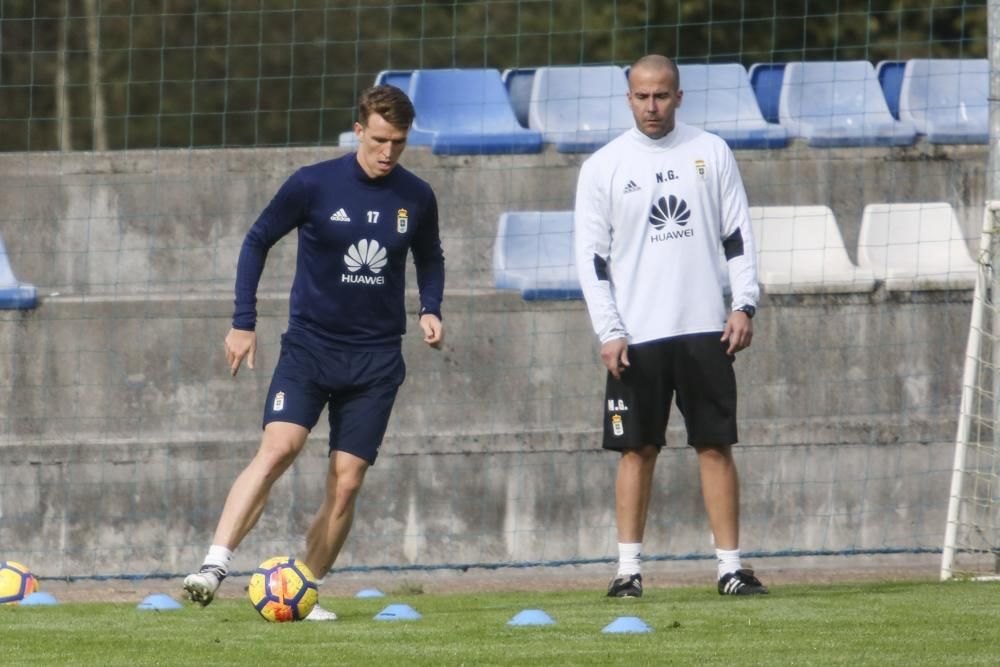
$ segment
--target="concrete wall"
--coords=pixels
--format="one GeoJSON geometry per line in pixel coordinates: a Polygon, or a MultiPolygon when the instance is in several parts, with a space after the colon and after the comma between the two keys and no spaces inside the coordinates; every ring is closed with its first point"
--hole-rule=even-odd
{"type": "MultiPolygon", "coordinates": [[[[0,224],[19,277],[42,287],[43,304],[31,313],[0,312],[0,394],[6,407],[0,422],[0,545],[49,568],[48,575],[112,574],[125,560],[131,573],[182,572],[200,560],[229,484],[256,447],[263,399],[286,318],[295,243],[284,243],[271,255],[262,294],[259,369],[229,378],[220,346],[229,321],[234,260],[246,228],[288,172],[335,152],[317,149],[0,156],[0,224]]],[[[597,450],[602,376],[583,302],[530,302],[491,289],[490,256],[496,219],[504,209],[570,208],[580,156],[559,155],[440,158],[411,148],[404,162],[434,185],[439,195],[449,275],[445,307],[448,344],[442,352],[427,349],[412,331],[403,344],[409,371],[378,464],[368,478],[354,532],[338,566],[356,566],[590,559],[614,554],[613,457],[597,450]]],[[[752,349],[738,358],[744,492],[744,549],[765,551],[923,548],[940,546],[971,292],[887,293],[881,288],[873,294],[764,297],[752,349]]],[[[985,181],[984,147],[812,150],[796,145],[784,151],[738,153],[752,204],[829,203],[852,253],[864,202],[946,200],[957,206],[970,240],[978,234],[985,181]]],[[[680,555],[711,550],[693,460],[676,416],[660,466],[646,553],[680,555]]],[[[296,550],[322,488],[327,428],[321,423],[300,462],[277,486],[268,511],[239,556],[237,568],[249,568],[269,554],[296,550]]]]}
{"type": "MultiPolygon", "coordinates": [[[[19,279],[62,294],[166,294],[230,291],[236,258],[245,232],[279,186],[297,167],[341,154],[340,148],[303,148],[212,151],[137,151],[124,153],[0,154],[0,224],[19,279]]],[[[946,201],[955,206],[971,244],[978,242],[986,180],[986,146],[918,146],[899,148],[859,148],[816,151],[797,143],[785,150],[737,152],[751,205],[826,204],[835,212],[850,256],[855,259],[861,212],[866,202],[946,201]]],[[[410,148],[402,163],[430,182],[438,194],[451,289],[492,287],[491,254],[497,219],[504,210],[571,210],[579,164],[585,156],[548,152],[529,156],[439,157],[422,148],[410,148]]],[[[274,248],[262,288],[285,292],[294,268],[294,237],[290,237],[274,248]]]]}

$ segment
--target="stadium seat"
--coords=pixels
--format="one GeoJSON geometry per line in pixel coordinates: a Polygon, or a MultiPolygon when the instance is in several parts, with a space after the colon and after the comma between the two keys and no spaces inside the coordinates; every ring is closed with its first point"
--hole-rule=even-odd
{"type": "Polygon", "coordinates": [[[784,63],[756,63],[751,65],[748,74],[758,105],[765,120],[770,123],[779,123],[779,103],[784,67],[784,63]]]}
{"type": "Polygon", "coordinates": [[[529,127],[541,132],[544,140],[555,145],[559,152],[569,153],[594,151],[622,133],[634,127],[634,120],[627,101],[628,84],[622,68],[617,66],[539,67],[534,76],[529,107],[529,127]]]}
{"type": "Polygon", "coordinates": [[[877,78],[881,87],[890,112],[895,119],[900,120],[899,102],[900,92],[906,61],[895,60],[879,61],[875,69],[877,78]]]}
{"type": "Polygon", "coordinates": [[[786,129],[781,126],[767,123],[761,113],[746,71],[741,64],[731,63],[727,64],[692,64],[679,66],[681,86],[684,95],[682,104],[677,111],[678,120],[721,136],[733,148],[769,148],[786,146],[788,142],[786,129]]]}
{"type": "Polygon", "coordinates": [[[918,132],[927,136],[928,142],[936,144],[984,144],[989,142],[989,113],[988,96],[990,84],[989,62],[985,59],[914,59],[906,62],[900,93],[900,118],[913,124],[918,132]]]}
{"type": "Polygon", "coordinates": [[[396,87],[405,92],[409,90],[409,84],[412,74],[412,70],[382,70],[376,76],[374,85],[391,85],[396,87]]]}
{"type": "Polygon", "coordinates": [[[500,217],[493,253],[493,269],[496,288],[518,290],[525,300],[554,299],[577,299],[582,298],[574,257],[573,211],[523,211],[503,213],[500,217]]]}
{"type": "Polygon", "coordinates": [[[357,137],[352,129],[340,133],[338,137],[338,146],[345,147],[358,147],[358,142],[357,137]]]}
{"type": "Polygon", "coordinates": [[[913,144],[917,133],[911,123],[893,119],[871,63],[864,61],[846,61],[841,62],[794,62],[785,65],[779,104],[779,119],[791,136],[806,138],[810,146],[823,147],[848,146],[892,146],[913,144]]]}
{"type": "Polygon", "coordinates": [[[10,309],[25,310],[34,308],[37,304],[37,289],[32,285],[19,282],[13,272],[2,236],[0,236],[0,309],[10,309]]]}
{"type": "Polygon", "coordinates": [[[499,71],[492,69],[430,69],[414,71],[410,81],[409,95],[417,112],[410,135],[419,140],[429,137],[434,154],[504,154],[541,152],[542,138],[538,132],[524,128],[517,122],[499,71]]]}
{"type": "Polygon", "coordinates": [[[827,206],[768,206],[749,208],[753,227],[759,278],[766,292],[773,294],[870,292],[874,289],[875,279],[872,271],[855,266],[849,258],[833,212],[827,206]]]}
{"type": "Polygon", "coordinates": [[[535,72],[535,68],[510,68],[503,71],[502,78],[508,93],[512,107],[520,125],[525,128],[529,127],[528,111],[533,80],[535,72]]]}
{"type": "Polygon", "coordinates": [[[965,289],[974,285],[978,267],[971,257],[954,211],[949,203],[922,203],[869,204],[864,209],[859,237],[858,262],[861,267],[870,269],[877,279],[885,280],[888,290],[965,289]]]}

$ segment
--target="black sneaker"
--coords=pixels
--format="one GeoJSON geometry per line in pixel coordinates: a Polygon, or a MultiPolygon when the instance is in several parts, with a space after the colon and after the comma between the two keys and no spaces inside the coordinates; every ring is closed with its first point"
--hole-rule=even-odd
{"type": "Polygon", "coordinates": [[[638,598],[642,596],[642,574],[634,574],[632,575],[624,575],[613,579],[609,584],[607,596],[621,598],[638,598]]]}
{"type": "Polygon", "coordinates": [[[769,594],[768,589],[764,586],[760,580],[755,577],[752,569],[740,569],[733,573],[729,573],[723,576],[718,582],[718,591],[720,595],[752,595],[769,594]]]}

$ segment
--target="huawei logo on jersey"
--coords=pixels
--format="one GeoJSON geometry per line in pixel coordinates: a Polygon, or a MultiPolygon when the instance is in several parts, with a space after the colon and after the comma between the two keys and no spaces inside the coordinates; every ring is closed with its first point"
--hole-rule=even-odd
{"type": "Polygon", "coordinates": [[[370,240],[363,239],[355,245],[350,246],[344,258],[345,263],[351,272],[355,272],[366,266],[370,269],[372,273],[379,274],[386,263],[386,249],[380,246],[377,240],[370,240]]]}
{"type": "Polygon", "coordinates": [[[380,246],[377,240],[370,240],[362,239],[356,244],[351,245],[344,257],[344,261],[349,273],[342,274],[342,283],[353,283],[383,285],[386,277],[379,275],[387,263],[387,252],[385,247],[380,246]],[[364,275],[357,272],[366,267],[373,275],[364,275]]]}
{"type": "Polygon", "coordinates": [[[669,195],[669,197],[661,197],[653,206],[650,213],[649,222],[658,230],[663,229],[669,222],[673,222],[682,227],[687,224],[691,215],[691,211],[684,200],[680,199],[674,195],[669,195]]]}
{"type": "Polygon", "coordinates": [[[661,198],[654,204],[650,212],[649,221],[656,231],[650,233],[650,243],[657,243],[679,239],[694,237],[694,229],[686,227],[691,216],[691,211],[685,201],[673,195],[661,198]],[[669,222],[675,223],[680,229],[670,229],[663,231],[669,222]]]}

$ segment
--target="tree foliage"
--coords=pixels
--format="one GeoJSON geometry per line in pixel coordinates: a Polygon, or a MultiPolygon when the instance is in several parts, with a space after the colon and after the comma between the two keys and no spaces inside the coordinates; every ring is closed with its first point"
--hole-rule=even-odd
{"type": "Polygon", "coordinates": [[[114,149],[139,148],[332,144],[351,125],[355,98],[380,70],[451,67],[530,67],[554,64],[628,63],[646,52],[660,52],[682,62],[753,62],[848,59],[884,60],[917,57],[987,57],[986,0],[836,0],[708,1],[654,0],[97,0],[99,81],[92,81],[88,67],[87,4],[78,0],[0,0],[0,151],[58,150],[60,128],[69,129],[76,149],[92,149],[96,95],[103,97],[108,145],[114,149]],[[64,80],[68,112],[61,120],[57,111],[57,81],[64,80]]]}

